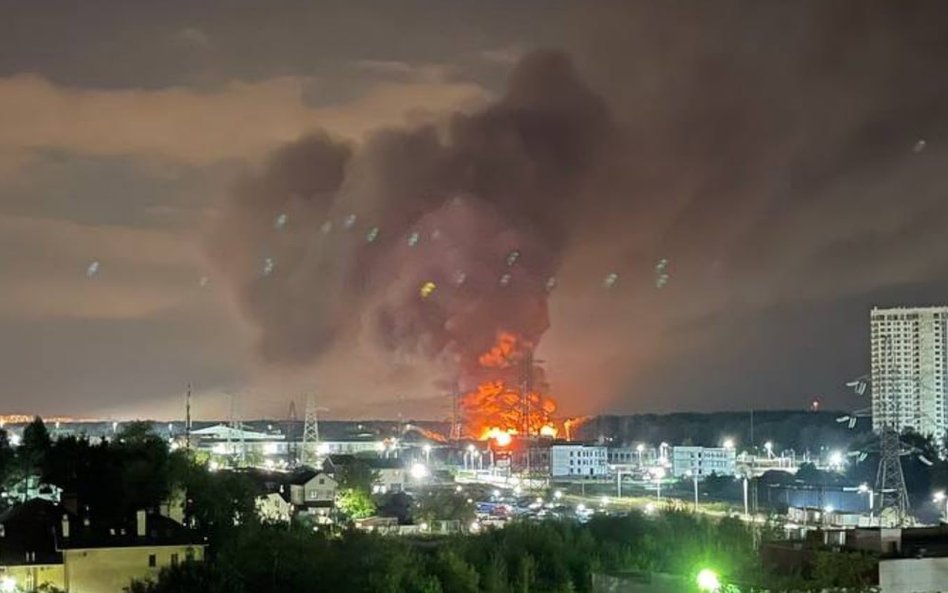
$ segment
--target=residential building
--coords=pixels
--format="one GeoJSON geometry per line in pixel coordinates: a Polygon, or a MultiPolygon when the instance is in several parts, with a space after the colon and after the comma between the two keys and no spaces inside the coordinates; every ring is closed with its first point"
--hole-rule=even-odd
{"type": "Polygon", "coordinates": [[[364,463],[372,470],[376,472],[377,477],[375,487],[377,493],[402,491],[406,482],[406,468],[403,460],[396,457],[383,458],[373,457],[359,457],[351,455],[340,454],[336,455],[328,455],[324,461],[323,469],[332,476],[342,467],[348,464],[359,462],[364,463]]]}
{"type": "Polygon", "coordinates": [[[672,461],[672,475],[677,478],[689,475],[697,475],[700,479],[712,474],[732,476],[736,474],[736,454],[734,448],[726,447],[674,446],[671,453],[672,461]]]}
{"type": "Polygon", "coordinates": [[[204,558],[204,546],[192,531],[164,516],[139,511],[133,519],[106,524],[86,518],[80,519],[60,505],[45,500],[35,499],[9,509],[0,516],[0,576],[16,590],[33,590],[45,584],[72,593],[118,593],[126,589],[132,580],[155,579],[161,569],[189,559],[199,561],[204,558]]]}
{"type": "Polygon", "coordinates": [[[554,478],[596,478],[608,476],[609,472],[607,447],[600,445],[591,445],[572,443],[563,443],[550,446],[550,475],[554,478]]]}
{"type": "Polygon", "coordinates": [[[872,421],[874,431],[880,431],[886,425],[901,431],[909,427],[925,435],[931,434],[939,440],[946,436],[946,391],[948,387],[948,306],[932,307],[873,309],[870,314],[872,421]]]}

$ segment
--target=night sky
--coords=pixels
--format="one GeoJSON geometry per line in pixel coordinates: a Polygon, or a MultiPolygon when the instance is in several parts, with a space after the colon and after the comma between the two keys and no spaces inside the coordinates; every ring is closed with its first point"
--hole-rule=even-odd
{"type": "Polygon", "coordinates": [[[5,412],[127,417],[180,417],[186,382],[193,382],[198,416],[225,415],[234,392],[245,416],[283,417],[291,400],[313,391],[332,416],[443,418],[451,409],[445,394],[502,328],[535,341],[552,394],[564,414],[805,407],[817,396],[830,408],[863,407],[843,384],[867,371],[869,310],[873,305],[948,304],[948,5],[940,1],[561,2],[557,0],[320,2],[168,1],[0,2],[0,408],[5,412]],[[424,298],[418,288],[428,281],[436,287],[424,298]]]}

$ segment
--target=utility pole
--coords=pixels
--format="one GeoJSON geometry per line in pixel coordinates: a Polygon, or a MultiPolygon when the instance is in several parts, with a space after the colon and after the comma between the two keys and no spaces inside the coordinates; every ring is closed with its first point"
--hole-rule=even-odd
{"type": "Polygon", "coordinates": [[[185,443],[186,451],[190,452],[191,446],[191,407],[192,387],[190,381],[187,385],[186,398],[186,407],[185,430],[186,438],[185,443]]]}

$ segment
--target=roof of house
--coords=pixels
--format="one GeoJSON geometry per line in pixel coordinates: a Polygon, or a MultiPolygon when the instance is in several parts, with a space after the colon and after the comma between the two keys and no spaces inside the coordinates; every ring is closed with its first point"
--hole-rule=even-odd
{"type": "Polygon", "coordinates": [[[62,564],[62,553],[57,550],[57,542],[61,534],[61,521],[65,512],[59,505],[43,499],[35,499],[13,506],[0,515],[0,523],[3,527],[0,539],[0,566],[10,566],[28,564],[62,564]],[[28,552],[34,554],[31,561],[28,556],[28,552]]]}
{"type": "Polygon", "coordinates": [[[0,565],[57,564],[62,562],[62,549],[74,549],[182,545],[201,545],[204,541],[197,533],[186,528],[170,518],[155,514],[145,514],[145,535],[137,536],[137,517],[132,516],[124,520],[108,522],[91,520],[86,523],[60,505],[46,500],[35,499],[14,506],[0,515],[0,523],[3,527],[0,543],[0,565]],[[68,523],[68,535],[64,535],[64,518],[68,523]]]}
{"type": "Polygon", "coordinates": [[[404,469],[404,459],[396,458],[366,457],[344,454],[334,454],[326,457],[325,466],[330,467],[344,466],[358,461],[364,463],[373,469],[379,470],[384,469],[404,469]]]}

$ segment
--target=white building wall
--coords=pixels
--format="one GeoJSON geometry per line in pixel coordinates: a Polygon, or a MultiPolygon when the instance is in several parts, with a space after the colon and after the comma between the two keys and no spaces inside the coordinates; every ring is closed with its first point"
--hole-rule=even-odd
{"type": "Polygon", "coordinates": [[[874,430],[879,431],[886,424],[898,429],[912,428],[923,434],[931,434],[940,439],[946,435],[946,390],[948,386],[948,330],[948,307],[873,309],[870,315],[872,412],[874,430]]]}
{"type": "Polygon", "coordinates": [[[732,448],[688,446],[674,446],[672,450],[672,473],[674,477],[678,478],[688,475],[689,471],[700,477],[704,477],[713,473],[719,475],[736,475],[736,451],[732,448]]]}
{"type": "Polygon", "coordinates": [[[608,458],[607,447],[599,446],[575,444],[568,445],[554,445],[550,447],[550,471],[552,477],[604,477],[608,475],[608,458]]]}

